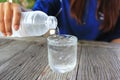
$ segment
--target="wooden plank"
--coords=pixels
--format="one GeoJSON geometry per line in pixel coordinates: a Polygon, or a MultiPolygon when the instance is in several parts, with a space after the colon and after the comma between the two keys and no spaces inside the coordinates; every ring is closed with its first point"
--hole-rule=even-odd
{"type": "Polygon", "coordinates": [[[0,39],[0,65],[11,58],[11,57],[15,55],[20,51],[24,49],[30,45],[30,44],[27,43],[23,41],[23,42],[16,41],[14,40],[10,40],[0,39]],[[21,46],[22,46],[22,47],[21,48],[21,46]]]}
{"type": "Polygon", "coordinates": [[[88,45],[86,45],[82,44],[82,52],[80,60],[78,73],[77,80],[120,80],[120,56],[117,55],[120,55],[120,49],[113,49],[109,47],[108,48],[106,47],[107,48],[103,47],[91,47],[88,45]]]}
{"type": "MultiPolygon", "coordinates": [[[[54,73],[53,70],[52,72],[48,65],[47,54],[47,45],[46,43],[42,44],[37,41],[37,42],[30,41],[29,43],[29,41],[27,42],[23,40],[22,41],[20,40],[9,40],[11,41],[8,46],[6,43],[7,46],[4,46],[5,44],[0,47],[2,47],[1,52],[6,53],[10,53],[8,54],[15,53],[17,54],[15,55],[14,55],[6,61],[0,66],[0,80],[49,80],[47,79],[52,80],[76,80],[77,71],[78,67],[78,65],[76,67],[73,71],[63,74],[58,73],[54,73]],[[7,51],[5,50],[10,49],[10,51],[7,51]],[[27,46],[24,45],[28,44],[27,45],[27,46]]],[[[78,54],[78,63],[79,63],[80,54],[78,54]]],[[[78,48],[78,52],[82,51],[79,49],[82,47],[78,48]]]]}
{"type": "Polygon", "coordinates": [[[113,42],[109,43],[111,42],[105,42],[93,41],[89,41],[81,40],[78,42],[80,46],[82,43],[82,46],[97,47],[101,48],[99,47],[105,48],[109,48],[113,49],[113,48],[117,49],[120,48],[120,44],[116,43],[111,43],[113,42]]]}
{"type": "MultiPolygon", "coordinates": [[[[66,73],[59,73],[53,72],[50,68],[48,64],[42,73],[41,73],[38,79],[39,80],[76,80],[77,72],[77,71],[79,67],[79,65],[80,64],[77,64],[74,70],[71,71],[66,73]]],[[[81,48],[78,44],[78,51],[77,51],[78,53],[77,56],[78,54],[77,61],[79,63],[80,55],[81,48]]]]}
{"type": "Polygon", "coordinates": [[[48,63],[47,62],[47,48],[45,43],[43,46],[43,44],[36,42],[29,42],[19,41],[15,41],[11,43],[10,42],[9,46],[7,46],[2,49],[0,49],[1,51],[10,53],[15,52],[17,52],[17,55],[15,55],[11,58],[5,62],[5,63],[0,66],[0,80],[36,80],[41,72],[42,72],[45,67],[48,63]],[[3,50],[8,50],[6,49],[10,49],[9,51],[5,51],[3,50]],[[28,46],[24,47],[27,43],[28,46]],[[16,43],[17,45],[14,44],[16,43]],[[16,50],[17,49],[19,50],[16,50]]]}
{"type": "Polygon", "coordinates": [[[40,37],[29,37],[19,38],[5,37],[1,37],[0,40],[0,65],[5,61],[9,59],[11,57],[15,55],[21,50],[25,48],[29,45],[29,42],[33,42],[31,43],[35,42],[39,42],[37,43],[42,44],[46,43],[46,38],[40,37]]]}
{"type": "Polygon", "coordinates": [[[46,39],[40,38],[34,38],[30,39],[30,38],[25,39],[21,38],[17,39],[18,38],[15,39],[7,39],[9,40],[4,39],[0,39],[0,55],[6,54],[2,60],[0,66],[0,80],[119,80],[120,78],[120,53],[120,49],[119,45],[106,43],[96,42],[94,42],[80,41],[80,44],[78,46],[78,63],[75,69],[73,71],[63,74],[52,72],[48,65],[47,54],[47,50],[46,39]]]}
{"type": "MultiPolygon", "coordinates": [[[[0,37],[0,40],[2,40],[2,41],[5,40],[6,41],[7,40],[8,41],[8,40],[16,40],[16,41],[26,41],[26,42],[40,42],[40,43],[43,43],[46,42],[47,39],[47,37],[42,37],[42,36],[31,36],[31,37],[0,37]]],[[[0,42],[1,42],[1,41],[0,42]]]]}

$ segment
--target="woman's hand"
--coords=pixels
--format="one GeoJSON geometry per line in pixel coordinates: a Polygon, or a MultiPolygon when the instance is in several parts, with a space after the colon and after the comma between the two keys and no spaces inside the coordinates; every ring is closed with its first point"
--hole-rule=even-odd
{"type": "Polygon", "coordinates": [[[113,43],[120,43],[120,38],[112,40],[113,43]]]}
{"type": "Polygon", "coordinates": [[[20,23],[21,13],[22,9],[20,5],[14,3],[6,2],[4,3],[0,3],[0,32],[2,32],[4,36],[8,36],[6,35],[11,36],[12,34],[12,18],[14,23],[13,24],[15,30],[18,30],[19,28],[20,23]]]}

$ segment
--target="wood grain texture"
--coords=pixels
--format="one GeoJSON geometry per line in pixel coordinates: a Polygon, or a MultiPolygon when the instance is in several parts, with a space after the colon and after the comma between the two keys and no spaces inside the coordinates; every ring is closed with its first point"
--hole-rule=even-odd
{"type": "Polygon", "coordinates": [[[13,42],[11,41],[9,45],[7,44],[6,44],[7,46],[2,49],[1,50],[0,48],[1,52],[6,53],[16,53],[17,51],[17,54],[13,56],[3,63],[0,67],[0,80],[36,80],[41,72],[43,71],[44,67],[48,64],[47,61],[47,48],[46,46],[45,48],[46,44],[40,44],[37,42],[38,43],[34,42],[30,42],[18,41],[13,41],[13,42]],[[9,51],[5,51],[3,50],[8,50],[9,49],[9,51]],[[16,45],[17,43],[17,47],[16,45]],[[9,47],[10,45],[11,47],[9,47]],[[22,50],[21,48],[22,46],[22,50]],[[10,49],[11,48],[11,51],[10,49]]]}
{"type": "MultiPolygon", "coordinates": [[[[66,73],[58,73],[54,72],[50,69],[49,65],[47,65],[43,72],[42,71],[42,75],[41,73],[38,79],[39,80],[76,80],[78,72],[77,71],[79,67],[79,64],[78,64],[77,64],[74,70],[71,71],[66,73]]],[[[77,48],[78,51],[76,52],[80,52],[76,55],[78,55],[77,58],[77,62],[79,63],[80,59],[79,61],[80,57],[80,54],[81,48],[78,44],[78,50],[77,48]]]]}
{"type": "Polygon", "coordinates": [[[109,43],[101,42],[84,41],[80,41],[78,44],[78,63],[73,71],[66,73],[62,74],[53,72],[50,68],[48,64],[47,55],[47,48],[46,39],[44,38],[38,38],[34,37],[36,38],[16,38],[4,39],[6,38],[0,39],[0,80],[120,80],[120,45],[118,44],[109,43]]]}
{"type": "Polygon", "coordinates": [[[79,67],[78,73],[77,80],[120,80],[120,61],[119,56],[120,58],[119,54],[120,56],[120,48],[115,49],[113,48],[112,50],[111,46],[109,47],[105,47],[107,48],[100,46],[97,47],[93,46],[95,47],[90,47],[90,44],[89,46],[82,44],[81,55],[79,66],[79,67]]]}

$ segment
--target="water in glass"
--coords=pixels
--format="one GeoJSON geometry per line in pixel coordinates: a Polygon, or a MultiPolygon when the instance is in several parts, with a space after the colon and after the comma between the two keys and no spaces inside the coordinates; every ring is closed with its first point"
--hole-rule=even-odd
{"type": "Polygon", "coordinates": [[[77,38],[75,36],[69,35],[65,35],[66,34],[62,35],[53,35],[49,37],[48,38],[48,58],[50,67],[53,71],[63,73],[68,72],[74,69],[76,65],[77,59],[77,38]]]}

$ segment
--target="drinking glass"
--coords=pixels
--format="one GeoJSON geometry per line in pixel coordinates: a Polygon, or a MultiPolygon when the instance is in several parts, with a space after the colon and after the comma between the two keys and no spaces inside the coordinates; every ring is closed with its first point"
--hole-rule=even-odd
{"type": "Polygon", "coordinates": [[[52,35],[47,38],[48,44],[48,60],[50,68],[55,72],[63,73],[68,72],[74,69],[76,65],[77,61],[77,40],[78,40],[76,36],[64,34],[60,35],[52,35]]]}

